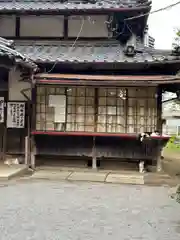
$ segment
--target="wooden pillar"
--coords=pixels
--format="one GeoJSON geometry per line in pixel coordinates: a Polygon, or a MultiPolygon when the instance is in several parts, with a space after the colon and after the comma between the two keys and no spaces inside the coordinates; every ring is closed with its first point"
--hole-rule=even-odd
{"type": "Polygon", "coordinates": [[[29,148],[29,139],[27,135],[25,138],[25,164],[28,165],[29,165],[29,151],[30,153],[29,148]]]}
{"type": "MultiPolygon", "coordinates": [[[[159,86],[157,89],[157,129],[161,135],[162,133],[162,88],[159,86]]],[[[161,155],[162,151],[160,140],[158,140],[157,147],[157,156],[156,154],[157,160],[156,158],[157,162],[157,172],[160,172],[162,169],[162,159],[161,155]]]]}
{"type": "MultiPolygon", "coordinates": [[[[95,112],[94,121],[94,132],[97,132],[98,116],[98,88],[95,88],[95,92],[94,105],[95,112]]],[[[96,138],[94,135],[93,140],[92,155],[92,169],[96,170],[97,168],[97,161],[96,152],[96,148],[95,144],[96,142],[96,138]]]]}
{"type": "Polygon", "coordinates": [[[27,136],[25,138],[25,164],[27,165],[31,165],[30,157],[31,149],[30,145],[31,143],[30,144],[31,128],[31,113],[32,115],[31,108],[31,101],[29,98],[27,104],[28,104],[27,109],[27,136]]]}
{"type": "Polygon", "coordinates": [[[68,38],[68,17],[67,13],[64,17],[64,39],[67,40],[68,38]]]}
{"type": "Polygon", "coordinates": [[[160,86],[157,88],[157,129],[160,133],[161,135],[162,133],[162,90],[160,86]]]}
{"type": "Polygon", "coordinates": [[[36,164],[36,146],[34,137],[32,135],[31,140],[31,163],[30,164],[32,168],[35,168],[36,164]]]}
{"type": "Polygon", "coordinates": [[[96,152],[95,143],[96,137],[93,137],[93,141],[92,154],[92,169],[96,170],[97,168],[97,161],[96,152]]]}
{"type": "Polygon", "coordinates": [[[161,156],[158,156],[157,161],[157,165],[156,170],[157,172],[161,172],[162,170],[162,161],[161,156]]]}
{"type": "MultiPolygon", "coordinates": [[[[34,75],[32,75],[31,88],[31,114],[32,112],[31,119],[31,128],[30,126],[31,131],[36,130],[36,87],[34,77],[34,75]]],[[[36,145],[34,136],[31,135],[31,132],[30,134],[30,153],[31,151],[30,158],[30,164],[32,168],[35,168],[36,164],[36,145]]]]}

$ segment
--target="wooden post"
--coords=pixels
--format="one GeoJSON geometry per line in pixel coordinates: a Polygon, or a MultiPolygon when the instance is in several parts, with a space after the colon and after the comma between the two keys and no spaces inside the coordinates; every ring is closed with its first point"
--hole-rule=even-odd
{"type": "Polygon", "coordinates": [[[161,153],[162,149],[161,146],[161,142],[158,142],[161,140],[158,140],[157,155],[157,165],[156,170],[157,172],[161,172],[162,170],[162,160],[161,153]]]}
{"type": "Polygon", "coordinates": [[[28,165],[28,136],[26,136],[25,139],[25,164],[28,165]]]}
{"type": "Polygon", "coordinates": [[[3,143],[2,156],[3,164],[5,162],[6,158],[6,153],[7,139],[7,127],[5,124],[4,128],[3,143]]]}
{"type": "Polygon", "coordinates": [[[7,102],[4,98],[4,116],[3,131],[2,146],[2,159],[3,163],[4,163],[6,159],[7,143],[7,102]]]}
{"type": "Polygon", "coordinates": [[[27,119],[27,136],[25,138],[25,163],[26,165],[30,165],[30,136],[31,132],[30,134],[31,130],[31,102],[29,98],[28,100],[28,111],[27,116],[28,114],[27,119]]]}
{"type": "Polygon", "coordinates": [[[93,169],[97,169],[97,161],[96,156],[93,156],[92,159],[92,167],[93,169]]]}
{"type": "Polygon", "coordinates": [[[30,138],[31,137],[27,136],[25,138],[25,163],[26,165],[30,165],[30,138]]]}
{"type": "MultiPolygon", "coordinates": [[[[162,88],[159,86],[157,89],[157,129],[161,135],[162,133],[162,88]]],[[[157,172],[163,171],[162,170],[162,159],[161,155],[162,151],[161,144],[158,139],[157,154],[157,172]]]]}
{"type": "Polygon", "coordinates": [[[155,171],[160,172],[162,171],[162,165],[161,156],[159,156],[157,160],[157,170],[155,171]]]}
{"type": "MultiPolygon", "coordinates": [[[[31,120],[30,125],[30,131],[35,130],[36,128],[36,88],[35,83],[34,74],[32,74],[31,83],[31,115],[30,122],[31,120]]],[[[31,135],[31,133],[28,134],[32,137],[30,137],[30,164],[32,168],[35,168],[36,164],[36,146],[34,136],[31,135]]]]}
{"type": "Polygon", "coordinates": [[[95,143],[96,137],[93,137],[93,141],[92,154],[92,169],[96,170],[97,168],[97,161],[96,154],[95,143]]]}
{"type": "Polygon", "coordinates": [[[36,147],[33,135],[31,138],[31,163],[30,164],[32,168],[35,168],[36,164],[36,147]]]}
{"type": "Polygon", "coordinates": [[[153,129],[155,130],[158,130],[161,135],[162,133],[162,91],[161,87],[158,87],[157,90],[157,129],[153,129]]]}

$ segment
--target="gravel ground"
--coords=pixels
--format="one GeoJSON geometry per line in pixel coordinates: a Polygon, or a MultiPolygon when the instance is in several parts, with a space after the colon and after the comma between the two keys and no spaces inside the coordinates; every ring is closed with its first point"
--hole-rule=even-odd
{"type": "Polygon", "coordinates": [[[0,185],[0,240],[7,240],[82,240],[98,240],[102,239],[107,240],[164,240],[180,240],[180,205],[169,197],[169,189],[166,187],[155,187],[141,186],[119,185],[86,183],[78,182],[74,183],[68,182],[61,182],[39,181],[37,182],[23,182],[14,184],[0,185]]]}

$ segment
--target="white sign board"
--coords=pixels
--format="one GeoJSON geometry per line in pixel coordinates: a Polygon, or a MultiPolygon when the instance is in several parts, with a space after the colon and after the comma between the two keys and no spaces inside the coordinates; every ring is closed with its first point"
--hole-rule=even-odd
{"type": "Polygon", "coordinates": [[[4,97],[0,97],[0,123],[3,123],[4,121],[4,97]]]}
{"type": "Polygon", "coordinates": [[[8,102],[7,105],[7,128],[24,128],[25,124],[25,103],[23,102],[8,102]]]}
{"type": "Polygon", "coordinates": [[[54,107],[55,112],[54,121],[56,123],[63,123],[65,122],[66,110],[66,95],[49,95],[49,105],[50,107],[54,107]]]}

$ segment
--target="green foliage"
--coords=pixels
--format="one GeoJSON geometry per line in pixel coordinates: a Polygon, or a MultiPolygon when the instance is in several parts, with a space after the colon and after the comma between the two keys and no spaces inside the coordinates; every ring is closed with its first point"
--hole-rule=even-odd
{"type": "Polygon", "coordinates": [[[180,37],[180,29],[179,30],[178,29],[176,33],[177,37],[180,37]]]}
{"type": "Polygon", "coordinates": [[[175,36],[173,45],[176,46],[178,45],[179,47],[180,43],[180,29],[175,29],[175,36]]]}
{"type": "Polygon", "coordinates": [[[166,150],[175,152],[179,152],[180,154],[180,137],[174,136],[172,136],[168,142],[165,148],[166,150]]]}

